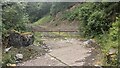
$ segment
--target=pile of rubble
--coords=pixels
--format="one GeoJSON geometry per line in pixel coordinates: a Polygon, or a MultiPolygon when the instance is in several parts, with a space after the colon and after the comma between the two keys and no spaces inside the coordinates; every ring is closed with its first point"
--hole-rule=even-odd
{"type": "Polygon", "coordinates": [[[8,44],[11,46],[19,47],[24,46],[28,46],[33,44],[34,40],[34,34],[30,32],[20,33],[14,30],[13,30],[9,32],[8,40],[8,44]]]}

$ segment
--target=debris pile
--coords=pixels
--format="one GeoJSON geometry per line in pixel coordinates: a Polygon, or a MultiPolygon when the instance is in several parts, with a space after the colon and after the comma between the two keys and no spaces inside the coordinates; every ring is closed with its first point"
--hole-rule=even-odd
{"type": "Polygon", "coordinates": [[[8,44],[11,46],[18,46],[16,47],[21,46],[27,46],[32,45],[34,41],[34,37],[33,33],[29,32],[24,33],[20,33],[14,30],[13,30],[11,31],[10,32],[8,38],[8,44]]]}

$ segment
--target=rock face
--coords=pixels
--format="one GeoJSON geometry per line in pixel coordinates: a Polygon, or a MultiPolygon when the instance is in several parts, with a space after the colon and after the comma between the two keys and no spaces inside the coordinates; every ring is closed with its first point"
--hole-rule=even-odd
{"type": "Polygon", "coordinates": [[[90,39],[88,40],[83,42],[84,45],[88,46],[92,46],[96,45],[96,42],[94,40],[90,39]]]}
{"type": "Polygon", "coordinates": [[[117,51],[119,50],[112,48],[111,48],[107,54],[106,56],[107,58],[107,63],[113,63],[118,60],[115,59],[117,58],[117,54],[118,52],[117,51]]]}
{"type": "Polygon", "coordinates": [[[23,59],[23,54],[16,54],[15,58],[17,62],[18,61],[19,61],[23,59]]]}
{"type": "Polygon", "coordinates": [[[28,32],[24,33],[20,33],[16,31],[11,31],[9,36],[8,37],[8,44],[11,46],[28,46],[33,44],[34,40],[34,35],[32,33],[28,32]]]}
{"type": "Polygon", "coordinates": [[[5,49],[5,53],[9,51],[12,47],[7,48],[5,49]]]}

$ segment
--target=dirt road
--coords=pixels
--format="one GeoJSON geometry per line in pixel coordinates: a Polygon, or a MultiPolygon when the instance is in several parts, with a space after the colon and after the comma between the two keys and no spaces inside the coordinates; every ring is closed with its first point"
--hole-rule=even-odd
{"type": "Polygon", "coordinates": [[[18,64],[18,66],[84,66],[82,65],[86,66],[91,65],[89,66],[93,65],[94,60],[95,62],[95,57],[97,54],[94,50],[94,48],[90,47],[92,48],[87,48],[83,45],[83,41],[78,40],[80,39],[72,38],[64,38],[66,39],[58,38],[42,38],[44,39],[44,43],[47,43],[45,44],[51,48],[51,49],[50,53],[47,53],[46,55],[39,57],[38,57],[35,59],[27,61],[23,63],[18,64]]]}

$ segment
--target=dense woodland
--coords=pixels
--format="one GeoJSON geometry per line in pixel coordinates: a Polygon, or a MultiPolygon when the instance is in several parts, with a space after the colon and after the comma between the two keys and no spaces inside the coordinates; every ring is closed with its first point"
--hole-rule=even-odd
{"type": "MultiPolygon", "coordinates": [[[[102,2],[96,3],[98,2],[92,3],[75,3],[63,2],[57,3],[53,2],[47,3],[46,2],[42,3],[37,2],[35,3],[29,2],[24,3],[20,2],[21,3],[7,2],[6,2],[2,4],[2,31],[3,43],[6,36],[7,37],[10,29],[11,31],[12,29],[16,30],[20,32],[24,32],[28,31],[26,27],[26,24],[33,23],[37,21],[47,15],[49,15],[54,18],[55,16],[58,12],[62,12],[63,15],[62,20],[67,20],[71,21],[75,20],[79,21],[80,26],[79,28],[80,36],[86,38],[91,39],[89,38],[94,38],[100,45],[100,47],[104,55],[108,52],[110,48],[114,48],[117,49],[118,47],[118,41],[120,41],[119,37],[120,19],[120,2],[102,2]],[[71,11],[65,11],[65,10],[69,9],[76,4],[80,4],[76,8],[71,11]]],[[[116,57],[116,58],[107,64],[113,65],[117,65],[119,64],[118,59],[118,53],[116,57]]]]}

